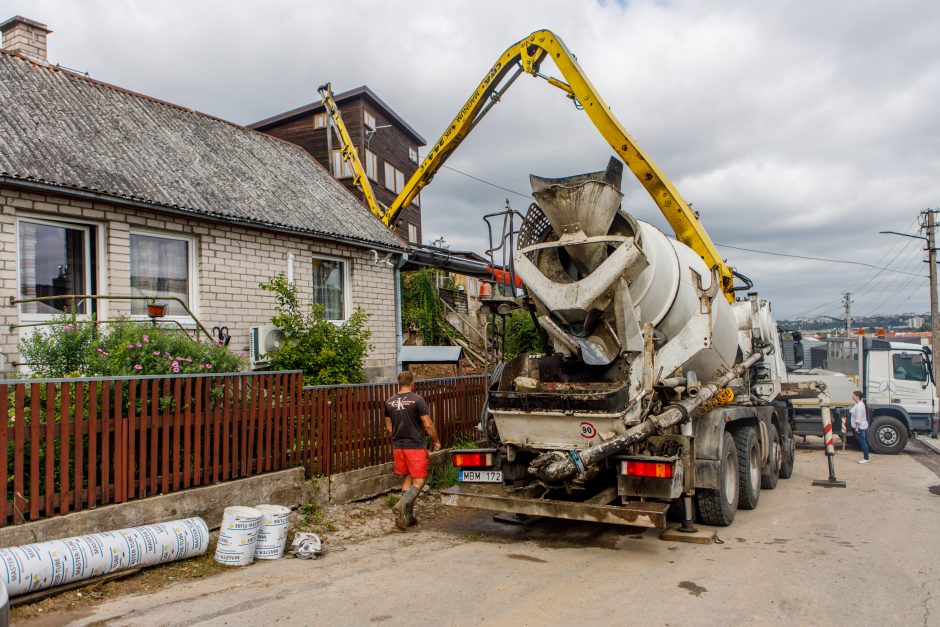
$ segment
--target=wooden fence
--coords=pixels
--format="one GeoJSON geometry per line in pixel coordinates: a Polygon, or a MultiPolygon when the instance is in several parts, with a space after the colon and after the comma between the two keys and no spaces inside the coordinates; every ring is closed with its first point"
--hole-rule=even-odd
{"type": "MultiPolygon", "coordinates": [[[[0,527],[108,504],[173,492],[295,466],[304,466],[309,476],[345,471],[391,461],[391,443],[383,428],[383,402],[395,389],[389,384],[303,388],[300,372],[255,373],[0,381],[0,397],[8,400],[8,427],[0,430],[0,474],[5,490],[0,490],[0,527]]],[[[419,390],[426,398],[445,447],[461,437],[474,437],[485,393],[485,377],[478,376],[420,382],[419,390]]]]}

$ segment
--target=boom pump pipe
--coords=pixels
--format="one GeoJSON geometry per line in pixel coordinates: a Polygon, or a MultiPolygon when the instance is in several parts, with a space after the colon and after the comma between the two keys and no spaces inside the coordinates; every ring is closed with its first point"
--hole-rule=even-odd
{"type": "Polygon", "coordinates": [[[572,450],[568,458],[558,459],[559,453],[556,451],[550,454],[557,459],[542,466],[536,465],[540,458],[536,459],[528,471],[548,483],[554,483],[570,478],[587,467],[626,450],[632,445],[648,438],[657,432],[686,421],[694,410],[710,399],[734,379],[743,376],[752,366],[760,361],[773,350],[771,346],[766,346],[752,354],[746,359],[699,389],[699,393],[667,408],[664,412],[650,418],[628,430],[624,435],[613,439],[601,445],[590,448],[581,453],[572,450]]]}

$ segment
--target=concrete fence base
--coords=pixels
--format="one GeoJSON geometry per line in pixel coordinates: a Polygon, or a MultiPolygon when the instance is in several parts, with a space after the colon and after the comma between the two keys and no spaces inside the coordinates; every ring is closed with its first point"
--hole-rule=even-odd
{"type": "MultiPolygon", "coordinates": [[[[194,488],[168,494],[104,506],[18,525],[0,528],[0,547],[8,547],[197,516],[203,518],[210,529],[219,528],[224,508],[234,505],[252,506],[261,503],[282,505],[293,509],[304,503],[313,502],[320,506],[328,504],[343,504],[375,497],[400,487],[401,477],[393,474],[393,463],[388,463],[305,481],[303,468],[293,468],[213,485],[194,488]]],[[[437,469],[446,465],[448,450],[431,453],[430,469],[437,469]]]]}

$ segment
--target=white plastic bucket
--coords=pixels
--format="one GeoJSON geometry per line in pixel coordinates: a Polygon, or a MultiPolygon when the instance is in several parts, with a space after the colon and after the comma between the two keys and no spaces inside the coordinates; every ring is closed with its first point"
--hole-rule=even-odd
{"type": "Polygon", "coordinates": [[[200,517],[174,521],[14,547],[0,549],[0,574],[11,596],[49,588],[133,567],[148,566],[200,555],[206,552],[209,538],[208,527],[200,517]]]}
{"type": "Polygon", "coordinates": [[[261,511],[263,515],[254,554],[255,559],[278,559],[282,557],[284,552],[288,533],[290,509],[284,506],[267,504],[256,505],[255,509],[261,511]]]}
{"type": "Polygon", "coordinates": [[[254,558],[255,545],[262,519],[262,512],[255,508],[240,506],[225,507],[215,555],[215,560],[225,565],[240,566],[251,564],[254,558]]]}

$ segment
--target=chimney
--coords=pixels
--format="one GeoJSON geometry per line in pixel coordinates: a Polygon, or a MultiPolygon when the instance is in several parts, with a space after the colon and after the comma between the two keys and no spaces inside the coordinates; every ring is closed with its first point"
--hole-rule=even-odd
{"type": "Polygon", "coordinates": [[[23,54],[34,60],[47,63],[47,35],[52,32],[44,24],[19,16],[15,16],[0,24],[0,33],[2,33],[2,49],[9,52],[15,52],[23,54]]]}

